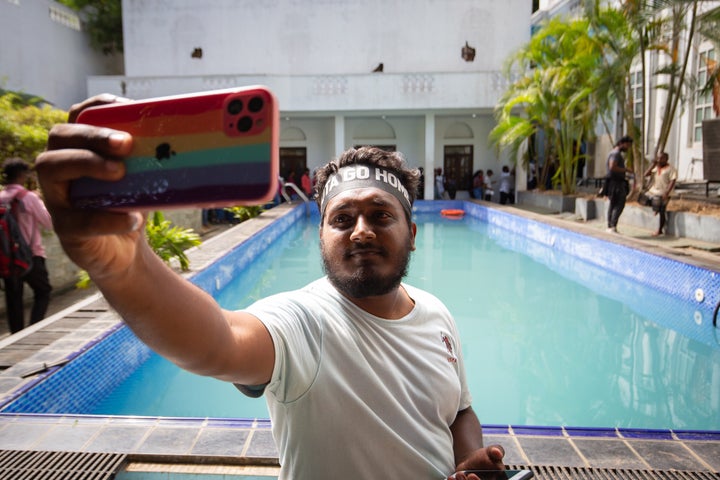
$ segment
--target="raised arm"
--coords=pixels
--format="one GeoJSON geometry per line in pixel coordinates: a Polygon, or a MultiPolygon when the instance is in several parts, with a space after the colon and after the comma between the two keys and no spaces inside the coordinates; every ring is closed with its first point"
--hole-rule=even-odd
{"type": "MultiPolygon", "coordinates": [[[[65,124],[54,127],[50,134],[47,151],[38,156],[36,167],[46,206],[52,217],[55,230],[66,253],[80,267],[85,269],[107,299],[141,340],[161,355],[192,372],[244,384],[261,384],[269,381],[274,361],[274,349],[269,333],[258,319],[250,315],[222,310],[211,297],[166,266],[149,247],[144,235],[144,217],[138,212],[106,212],[72,209],[69,199],[69,181],[84,176],[112,181],[121,178],[126,170],[122,161],[132,148],[132,137],[124,132],[78,124],[65,124]]],[[[69,119],[74,120],[82,109],[95,104],[117,101],[113,96],[93,98],[72,108],[69,119]]]]}

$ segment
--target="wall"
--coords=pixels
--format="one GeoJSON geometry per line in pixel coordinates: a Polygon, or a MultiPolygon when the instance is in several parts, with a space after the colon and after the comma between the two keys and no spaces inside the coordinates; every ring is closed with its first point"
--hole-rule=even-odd
{"type": "Polygon", "coordinates": [[[73,104],[87,97],[86,76],[96,74],[110,74],[122,72],[122,67],[117,58],[109,58],[92,50],[85,35],[79,29],[79,20],[73,11],[51,0],[1,0],[0,5],[0,88],[19,91],[43,97],[59,109],[67,110],[73,104]]]}
{"type": "Polygon", "coordinates": [[[507,0],[500,2],[465,0],[443,1],[391,0],[315,0],[311,1],[283,0],[264,2],[217,0],[203,2],[201,10],[196,0],[123,0],[127,76],[163,76],[265,74],[269,75],[344,74],[369,73],[382,61],[386,72],[486,71],[500,69],[508,51],[528,37],[531,6],[530,0],[507,0]],[[462,61],[460,53],[466,41],[478,51],[473,63],[462,61]],[[202,48],[202,58],[192,58],[194,48],[202,48]]]}

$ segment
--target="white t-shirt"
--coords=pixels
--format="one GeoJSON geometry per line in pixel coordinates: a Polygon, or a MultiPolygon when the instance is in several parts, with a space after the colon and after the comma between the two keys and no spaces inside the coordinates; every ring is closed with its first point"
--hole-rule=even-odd
{"type": "Polygon", "coordinates": [[[652,196],[663,196],[667,193],[672,182],[677,180],[677,171],[671,164],[667,164],[661,169],[656,165],[651,171],[653,178],[653,182],[651,187],[647,192],[652,196]]]}
{"type": "Polygon", "coordinates": [[[265,392],[282,467],[280,479],[311,480],[347,478],[375,480],[381,478],[441,479],[454,472],[453,440],[449,428],[458,412],[470,406],[471,397],[467,387],[459,340],[454,320],[443,304],[431,294],[402,284],[416,304],[414,309],[403,319],[387,320],[368,314],[341,295],[325,277],[299,290],[269,297],[253,304],[246,310],[264,322],[272,337],[276,351],[274,372],[265,392]]]}
{"type": "Polygon", "coordinates": [[[510,193],[512,185],[511,186],[512,180],[510,172],[501,172],[500,176],[500,180],[499,191],[503,193],[510,193]]]}

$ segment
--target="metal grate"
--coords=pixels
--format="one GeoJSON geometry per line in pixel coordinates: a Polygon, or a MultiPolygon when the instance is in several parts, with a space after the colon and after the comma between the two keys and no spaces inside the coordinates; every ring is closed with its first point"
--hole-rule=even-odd
{"type": "Polygon", "coordinates": [[[662,480],[720,480],[720,473],[716,472],[704,471],[662,470],[649,470],[602,468],[569,467],[551,466],[522,466],[515,465],[507,468],[514,469],[528,469],[532,471],[536,480],[651,480],[655,479],[662,480]]]}
{"type": "Polygon", "coordinates": [[[107,453],[30,451],[3,450],[0,453],[0,479],[25,480],[111,480],[123,465],[127,454],[107,453]]]}

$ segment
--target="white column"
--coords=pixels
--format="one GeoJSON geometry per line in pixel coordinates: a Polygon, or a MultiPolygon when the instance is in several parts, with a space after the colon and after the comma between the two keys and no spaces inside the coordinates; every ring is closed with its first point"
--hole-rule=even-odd
{"type": "Polygon", "coordinates": [[[339,155],[346,149],[345,144],[345,123],[343,115],[337,115],[334,117],[335,137],[335,150],[334,155],[337,156],[339,155]]]}
{"type": "Polygon", "coordinates": [[[424,197],[427,201],[429,199],[434,199],[434,172],[435,164],[434,160],[435,152],[435,115],[429,112],[425,117],[425,159],[424,166],[425,180],[424,197]]]}

